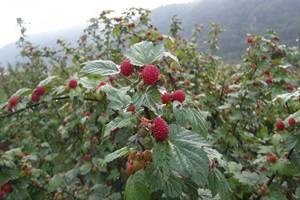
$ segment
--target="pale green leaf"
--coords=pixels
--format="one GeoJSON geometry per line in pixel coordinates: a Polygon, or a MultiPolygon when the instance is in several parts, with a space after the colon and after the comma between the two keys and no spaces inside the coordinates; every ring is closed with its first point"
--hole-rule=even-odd
{"type": "Polygon", "coordinates": [[[100,91],[104,91],[106,95],[107,99],[109,99],[111,104],[115,106],[111,106],[109,107],[115,110],[119,110],[119,111],[126,106],[131,102],[131,97],[128,95],[127,94],[129,87],[120,88],[120,89],[115,88],[110,85],[105,85],[99,88],[100,91]]]}
{"type": "Polygon", "coordinates": [[[178,58],[175,56],[170,52],[164,52],[164,57],[169,57],[173,60],[180,66],[180,64],[178,58]]]}
{"type": "Polygon", "coordinates": [[[47,192],[52,192],[56,190],[59,186],[60,187],[63,182],[63,175],[61,174],[56,174],[50,179],[47,190],[49,191],[47,192]]]}
{"type": "Polygon", "coordinates": [[[25,96],[31,94],[32,93],[32,89],[27,88],[23,88],[21,89],[20,89],[15,93],[12,95],[11,96],[15,97],[19,97],[23,95],[25,96]]]}
{"type": "Polygon", "coordinates": [[[82,64],[85,66],[82,68],[80,72],[82,73],[89,74],[96,74],[100,75],[105,76],[116,74],[118,74],[120,70],[118,64],[117,66],[114,62],[106,60],[93,60],[95,61],[90,61],[82,64]]]}
{"type": "Polygon", "coordinates": [[[125,191],[126,200],[147,200],[151,198],[151,195],[149,190],[145,184],[145,178],[144,171],[139,171],[132,175],[130,176],[126,182],[125,191]]]}
{"type": "Polygon", "coordinates": [[[79,168],[81,176],[82,175],[84,175],[90,172],[92,168],[92,164],[89,162],[87,163],[86,163],[79,168]]]}
{"type": "Polygon", "coordinates": [[[127,146],[126,146],[122,147],[122,148],[115,151],[105,156],[104,161],[107,162],[107,163],[112,161],[128,153],[129,150],[127,146]]]}
{"type": "Polygon", "coordinates": [[[132,64],[138,66],[142,66],[147,65],[159,60],[163,57],[164,53],[164,46],[161,44],[154,46],[152,42],[143,41],[139,43],[137,43],[135,44],[130,47],[128,51],[125,52],[125,57],[129,59],[132,64]]]}
{"type": "Polygon", "coordinates": [[[57,78],[57,76],[50,76],[48,77],[42,81],[37,85],[41,86],[44,86],[51,82],[53,79],[57,78]]]}
{"type": "Polygon", "coordinates": [[[181,180],[177,177],[176,177],[173,175],[169,177],[165,182],[165,193],[167,197],[169,197],[174,198],[179,196],[182,192],[182,185],[181,180]]]}

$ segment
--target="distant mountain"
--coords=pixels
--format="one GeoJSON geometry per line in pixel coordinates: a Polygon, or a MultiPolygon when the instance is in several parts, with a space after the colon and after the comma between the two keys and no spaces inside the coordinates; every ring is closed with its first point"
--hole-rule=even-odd
{"type": "MultiPolygon", "coordinates": [[[[28,41],[33,42],[33,44],[39,45],[43,47],[45,46],[52,47],[59,47],[56,43],[58,38],[59,39],[64,40],[71,42],[73,45],[79,37],[79,36],[83,34],[83,29],[87,27],[87,25],[77,25],[79,26],[75,26],[68,29],[52,32],[47,32],[43,33],[33,34],[28,37],[28,41]]],[[[17,47],[15,43],[10,43],[1,48],[0,49],[0,65],[5,65],[8,63],[14,64],[16,62],[22,60],[18,55],[20,51],[17,47]]]]}
{"type": "MultiPolygon", "coordinates": [[[[204,38],[210,27],[209,22],[219,22],[222,28],[226,29],[226,32],[220,35],[220,48],[219,55],[226,60],[231,60],[238,59],[244,52],[247,46],[246,41],[247,33],[265,34],[267,29],[271,29],[277,32],[284,43],[290,46],[299,46],[296,40],[300,31],[300,1],[298,0],[218,0],[203,0],[190,3],[182,4],[176,4],[160,7],[153,10],[150,16],[155,26],[164,34],[168,34],[171,21],[171,19],[175,14],[182,22],[183,29],[182,36],[189,38],[193,29],[195,23],[204,25],[203,35],[200,39],[204,42],[204,38]]],[[[82,33],[86,25],[80,25],[69,29],[51,33],[43,33],[32,35],[28,39],[34,43],[43,46],[55,47],[57,39],[64,39],[71,42],[75,42],[82,33]]],[[[16,49],[16,45],[13,43],[0,48],[0,64],[4,65],[8,62],[14,64],[16,60],[16,56],[20,51],[16,49]]],[[[200,45],[200,51],[205,47],[200,45]]]]}
{"type": "Polygon", "coordinates": [[[292,46],[299,46],[296,40],[300,31],[300,0],[240,0],[202,0],[187,4],[173,5],[166,6],[154,9],[150,17],[161,32],[168,33],[171,21],[170,19],[176,14],[182,21],[183,30],[182,34],[186,37],[190,37],[192,32],[194,23],[201,24],[204,26],[203,39],[206,33],[208,33],[210,27],[209,22],[219,22],[222,28],[226,29],[226,32],[220,35],[220,49],[219,53],[224,58],[228,60],[232,57],[236,58],[244,53],[247,44],[245,43],[247,33],[265,34],[268,28],[278,33],[283,43],[292,46]]]}

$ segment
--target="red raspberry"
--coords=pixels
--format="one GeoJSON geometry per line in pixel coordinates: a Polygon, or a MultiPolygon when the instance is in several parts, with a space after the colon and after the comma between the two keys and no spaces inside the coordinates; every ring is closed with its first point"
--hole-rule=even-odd
{"type": "Polygon", "coordinates": [[[124,60],[121,64],[120,68],[121,72],[124,76],[128,76],[132,74],[134,70],[134,65],[129,62],[131,61],[127,60],[124,60]]]}
{"type": "Polygon", "coordinates": [[[296,123],[295,119],[292,117],[293,118],[289,118],[288,122],[290,126],[294,126],[296,123]]]}
{"type": "Polygon", "coordinates": [[[169,128],[168,125],[162,118],[158,117],[154,119],[153,123],[152,132],[154,137],[157,141],[161,141],[165,140],[168,136],[169,132],[169,128]]]}
{"type": "Polygon", "coordinates": [[[32,92],[31,100],[37,102],[38,102],[40,98],[38,94],[34,92],[33,94],[32,92]]]}
{"type": "Polygon", "coordinates": [[[142,78],[145,84],[149,86],[149,85],[153,85],[158,81],[159,77],[159,71],[157,67],[153,65],[148,65],[146,66],[145,66],[142,72],[142,78]]]}
{"type": "Polygon", "coordinates": [[[167,93],[165,93],[160,96],[160,97],[163,104],[168,104],[170,102],[172,98],[171,94],[167,93]]]}
{"type": "Polygon", "coordinates": [[[84,157],[84,158],[87,162],[90,158],[90,154],[85,154],[84,157]]]}
{"type": "Polygon", "coordinates": [[[0,199],[4,198],[4,194],[0,189],[0,199]]]}
{"type": "Polygon", "coordinates": [[[289,91],[293,91],[294,90],[294,86],[293,85],[289,85],[288,88],[289,91]]]}
{"type": "Polygon", "coordinates": [[[258,85],[259,87],[259,82],[255,81],[253,82],[253,86],[257,87],[258,85]]]}
{"type": "Polygon", "coordinates": [[[7,193],[10,192],[11,188],[8,184],[5,184],[2,188],[3,192],[7,193]]]}
{"type": "Polygon", "coordinates": [[[85,116],[89,117],[90,115],[91,117],[91,112],[90,111],[86,111],[85,114],[85,116]]]}
{"type": "Polygon", "coordinates": [[[245,160],[249,160],[250,158],[248,154],[246,154],[243,156],[245,160]]]}
{"type": "Polygon", "coordinates": [[[262,60],[266,60],[267,58],[266,54],[265,56],[264,54],[262,57],[262,60]]]}
{"type": "Polygon", "coordinates": [[[271,163],[275,163],[277,161],[277,157],[273,155],[270,155],[268,159],[269,162],[271,163]]]}
{"type": "Polygon", "coordinates": [[[266,69],[263,71],[265,75],[269,75],[269,73],[270,73],[268,69],[266,69]]]}
{"type": "Polygon", "coordinates": [[[12,104],[9,103],[7,109],[8,112],[12,112],[13,111],[13,107],[12,104]]]}
{"type": "Polygon", "coordinates": [[[268,84],[272,83],[272,77],[270,77],[266,79],[265,82],[268,84]]]}
{"type": "Polygon", "coordinates": [[[135,170],[133,165],[128,165],[126,169],[126,172],[131,175],[132,174],[134,174],[135,170]]]}
{"type": "Polygon", "coordinates": [[[104,81],[102,81],[98,84],[101,86],[102,86],[106,85],[106,82],[104,81]]]}
{"type": "Polygon", "coordinates": [[[176,100],[182,103],[185,99],[185,93],[181,90],[176,90],[173,94],[172,96],[173,100],[176,100]]]}
{"type": "Polygon", "coordinates": [[[38,86],[35,91],[38,95],[44,95],[46,91],[44,86],[38,86]]]}
{"type": "Polygon", "coordinates": [[[110,76],[109,79],[110,82],[113,82],[114,81],[114,77],[112,76],[110,76]]]}
{"type": "Polygon", "coordinates": [[[276,41],[280,41],[280,38],[277,36],[276,35],[273,39],[276,41]]]}
{"type": "Polygon", "coordinates": [[[69,82],[69,87],[72,88],[76,88],[77,86],[77,80],[75,79],[71,79],[69,82]]]}
{"type": "Polygon", "coordinates": [[[16,105],[18,103],[19,99],[18,97],[11,97],[10,96],[9,103],[12,107],[16,105]]]}
{"type": "Polygon", "coordinates": [[[247,40],[248,43],[252,43],[254,39],[251,37],[250,36],[247,40]]]}
{"type": "Polygon", "coordinates": [[[285,125],[283,121],[279,120],[280,121],[277,121],[276,125],[276,129],[280,131],[280,130],[284,130],[285,129],[285,125]]]}
{"type": "Polygon", "coordinates": [[[130,105],[127,110],[127,111],[134,112],[135,110],[135,109],[134,105],[130,105]]]}
{"type": "Polygon", "coordinates": [[[161,41],[165,38],[161,35],[159,35],[157,38],[158,41],[161,41]]]}

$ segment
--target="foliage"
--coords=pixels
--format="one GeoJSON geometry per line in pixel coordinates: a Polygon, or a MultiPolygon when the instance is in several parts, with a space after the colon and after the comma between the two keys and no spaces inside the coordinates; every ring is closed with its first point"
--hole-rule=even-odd
{"type": "MultiPolygon", "coordinates": [[[[162,35],[150,22],[148,10],[132,8],[127,10],[119,17],[111,17],[112,11],[103,11],[99,17],[90,19],[90,24],[79,39],[77,46],[71,46],[67,41],[57,40],[60,48],[52,49],[35,45],[27,42],[23,30],[19,44],[21,55],[29,59],[29,63],[21,63],[1,74],[2,92],[8,97],[0,106],[1,111],[0,152],[0,185],[8,184],[12,189],[4,194],[6,199],[187,199],[289,199],[299,198],[299,153],[300,148],[299,127],[299,91],[298,70],[290,65],[287,58],[292,58],[299,52],[280,43],[278,34],[270,29],[265,36],[253,34],[248,36],[248,47],[241,63],[237,65],[224,64],[220,57],[215,56],[219,43],[219,34],[223,32],[219,23],[211,23],[211,30],[206,37],[210,50],[206,52],[197,52],[198,39],[201,34],[201,26],[196,25],[191,42],[179,35],[181,21],[174,16],[170,31],[170,36],[162,35]],[[141,73],[145,65],[155,65],[159,69],[160,75],[154,85],[148,86],[144,84],[141,73]],[[166,122],[167,127],[155,127],[155,131],[168,131],[166,139],[162,141],[154,139],[152,127],[157,116],[166,122]],[[161,95],[167,93],[171,94],[179,89],[183,91],[185,100],[181,102],[172,99],[166,104],[161,103],[161,95]],[[120,73],[120,65],[123,60],[129,60],[134,66],[134,72],[129,76],[125,76],[120,73]],[[44,86],[46,94],[38,96],[38,101],[31,97],[37,94],[36,86],[44,86]],[[275,127],[278,120],[283,120],[285,126],[282,131],[275,127]],[[18,97],[17,105],[11,106],[9,97],[18,97]],[[290,122],[290,118],[296,119],[294,124],[290,122]]],[[[20,27],[23,27],[23,21],[19,20],[20,27]]]]}

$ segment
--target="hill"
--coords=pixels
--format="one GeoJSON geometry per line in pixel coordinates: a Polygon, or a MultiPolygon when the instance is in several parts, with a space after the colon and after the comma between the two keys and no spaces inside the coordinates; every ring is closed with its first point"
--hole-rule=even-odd
{"type": "Polygon", "coordinates": [[[241,55],[245,49],[246,45],[246,35],[249,33],[264,34],[269,29],[273,30],[279,34],[283,43],[291,46],[295,46],[299,45],[296,40],[300,31],[300,1],[296,0],[250,0],[252,1],[244,0],[202,0],[187,4],[177,5],[176,4],[162,7],[153,10],[151,17],[155,25],[162,31],[167,34],[171,19],[176,14],[182,21],[183,30],[182,34],[186,37],[190,37],[191,33],[193,29],[194,23],[201,24],[204,26],[203,35],[205,35],[210,29],[209,22],[219,22],[222,28],[226,29],[225,33],[221,34],[220,50],[219,53],[223,58],[227,60],[241,55]]]}
{"type": "MultiPolygon", "coordinates": [[[[171,22],[171,18],[176,14],[182,22],[183,29],[181,35],[188,38],[190,37],[195,23],[203,25],[203,33],[200,42],[203,42],[210,28],[209,22],[219,22],[226,31],[220,37],[220,51],[217,53],[226,61],[238,59],[244,53],[246,46],[246,34],[251,33],[264,34],[269,29],[273,30],[278,33],[281,38],[282,42],[290,46],[296,46],[300,44],[296,40],[300,31],[300,0],[253,0],[249,1],[245,0],[202,0],[190,3],[182,4],[175,4],[161,7],[154,9],[150,15],[154,25],[164,34],[168,34],[171,22]]],[[[79,25],[70,29],[60,31],[51,33],[43,33],[30,36],[29,40],[42,46],[47,46],[54,47],[57,39],[64,39],[73,42],[78,38],[85,26],[79,25]]],[[[13,64],[16,60],[17,51],[14,42],[0,49],[0,64],[4,65],[8,62],[13,64]]],[[[201,50],[206,46],[200,45],[201,50]]]]}

